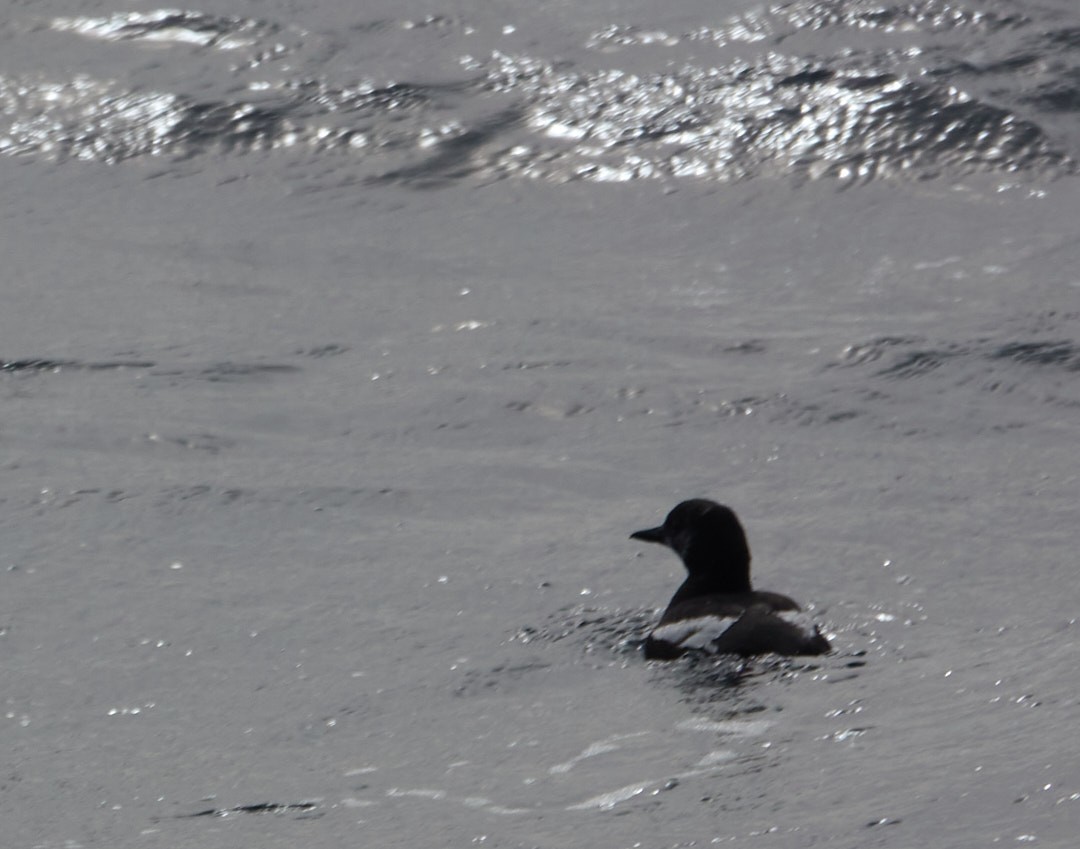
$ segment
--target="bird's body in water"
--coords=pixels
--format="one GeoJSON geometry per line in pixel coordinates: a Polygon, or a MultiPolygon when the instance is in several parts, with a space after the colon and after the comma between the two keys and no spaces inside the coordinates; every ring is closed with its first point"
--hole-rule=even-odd
{"type": "Polygon", "coordinates": [[[792,598],[777,593],[753,590],[750,581],[750,552],[742,526],[732,509],[704,498],[683,501],[670,512],[661,526],[635,532],[630,538],[667,545],[680,557],[688,573],[643,646],[648,659],[673,659],[691,651],[748,656],[772,653],[784,655],[817,655],[830,651],[830,644],[792,598]]]}

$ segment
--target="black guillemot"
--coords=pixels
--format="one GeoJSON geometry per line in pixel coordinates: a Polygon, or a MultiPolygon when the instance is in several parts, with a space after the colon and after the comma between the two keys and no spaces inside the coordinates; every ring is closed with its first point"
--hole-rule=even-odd
{"type": "Polygon", "coordinates": [[[821,655],[831,650],[829,642],[793,599],[777,593],[753,590],[750,581],[750,552],[741,523],[732,509],[707,499],[690,499],[675,506],[661,526],[635,532],[630,538],[667,545],[681,558],[688,574],[643,645],[646,659],[671,660],[689,652],[749,656],[773,653],[781,655],[821,655]]]}

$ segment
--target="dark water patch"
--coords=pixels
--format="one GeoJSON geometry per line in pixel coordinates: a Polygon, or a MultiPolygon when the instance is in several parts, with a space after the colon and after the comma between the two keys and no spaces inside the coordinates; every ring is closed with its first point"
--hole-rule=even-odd
{"type": "Polygon", "coordinates": [[[532,412],[549,419],[569,419],[594,412],[595,408],[587,405],[572,403],[539,403],[528,401],[513,401],[505,404],[505,409],[519,413],[532,412]]]}
{"type": "Polygon", "coordinates": [[[718,419],[739,419],[754,418],[780,424],[792,424],[804,426],[841,424],[861,417],[866,410],[852,405],[849,393],[831,391],[806,398],[781,392],[764,395],[728,396],[720,390],[711,388],[654,386],[645,385],[638,387],[626,387],[616,394],[621,420],[647,417],[659,427],[676,428],[700,426],[714,427],[718,419]]]}
{"type": "Polygon", "coordinates": [[[879,363],[884,359],[892,359],[884,367],[877,370],[873,375],[890,379],[906,379],[924,376],[938,369],[950,360],[970,353],[970,346],[950,343],[935,347],[929,345],[927,340],[921,337],[885,336],[863,343],[853,344],[844,349],[838,362],[832,363],[826,367],[856,367],[879,363]]]}
{"type": "Polygon", "coordinates": [[[230,362],[221,362],[203,369],[200,374],[208,379],[215,380],[219,379],[244,378],[255,376],[287,374],[299,372],[301,368],[286,364],[253,364],[230,362]]]}
{"type": "MultiPolygon", "coordinates": [[[[730,704],[730,695],[723,692],[726,688],[735,688],[767,670],[778,668],[779,659],[769,657],[750,660],[733,656],[698,653],[689,653],[671,661],[656,661],[652,664],[682,692],[687,701],[697,704],[710,705],[720,700],[730,704]]],[[[750,708],[747,712],[755,712],[761,708],[750,708]]]]}
{"type": "MultiPolygon", "coordinates": [[[[771,656],[748,659],[691,653],[672,661],[645,661],[641,646],[658,619],[658,611],[651,609],[616,610],[585,606],[576,606],[558,611],[541,624],[521,628],[511,640],[521,643],[566,644],[582,655],[648,664],[657,684],[677,690],[681,698],[694,712],[725,721],[748,716],[766,710],[753,683],[794,675],[818,666],[805,661],[771,656]]],[[[520,678],[544,668],[532,662],[519,665],[504,681],[502,673],[478,673],[466,679],[462,695],[474,695],[510,686],[520,678]]]]}
{"type": "Polygon", "coordinates": [[[0,372],[8,372],[55,373],[67,370],[76,370],[97,371],[131,369],[145,369],[152,368],[157,364],[147,361],[115,361],[87,362],[75,360],[35,359],[18,359],[16,360],[0,360],[0,372]]]}
{"type": "Polygon", "coordinates": [[[517,107],[512,107],[487,118],[471,127],[449,135],[439,144],[431,148],[433,152],[423,161],[406,167],[385,172],[376,177],[371,177],[370,182],[378,184],[393,183],[411,186],[415,188],[440,188],[455,179],[470,176],[481,169],[476,154],[488,144],[522,122],[522,111],[517,107]]]}
{"type": "MultiPolygon", "coordinates": [[[[827,367],[859,367],[891,359],[886,365],[875,372],[874,376],[889,379],[910,379],[924,377],[954,362],[967,363],[974,361],[1009,361],[1023,366],[1059,369],[1071,372],[1080,370],[1080,346],[1068,340],[1040,340],[1011,342],[1003,344],[986,338],[979,338],[964,342],[942,343],[935,346],[922,337],[890,336],[848,346],[837,361],[827,367]]],[[[1000,381],[983,384],[988,389],[1000,389],[1000,381]]]]}
{"type": "Polygon", "coordinates": [[[1043,43],[1047,46],[1053,48],[1061,48],[1067,50],[1080,50],[1080,26],[1056,28],[1049,31],[1043,36],[1043,43]]]}
{"type": "Polygon", "coordinates": [[[1034,108],[1036,112],[1059,116],[1077,111],[1080,106],[1080,28],[1049,15],[1042,19],[1023,18],[1007,38],[990,38],[982,40],[977,51],[935,50],[926,71],[929,76],[974,86],[987,89],[996,101],[1034,108]]]}
{"type": "Polygon", "coordinates": [[[149,438],[151,442],[176,446],[186,449],[212,454],[217,454],[224,450],[235,446],[236,441],[224,436],[206,433],[199,434],[173,435],[152,434],[149,438]]]}
{"type": "MultiPolygon", "coordinates": [[[[775,686],[793,686],[807,677],[817,684],[836,684],[849,681],[861,674],[866,662],[866,652],[838,648],[826,655],[817,657],[790,657],[767,655],[745,658],[729,655],[712,655],[700,652],[690,653],[671,661],[653,661],[648,664],[655,683],[676,690],[681,701],[695,714],[713,721],[754,724],[755,719],[770,723],[779,709],[775,686]]],[[[847,737],[857,736],[866,729],[846,728],[847,737]]]]}
{"type": "Polygon", "coordinates": [[[909,379],[923,376],[936,370],[950,360],[968,353],[967,349],[958,345],[952,345],[934,350],[920,350],[908,352],[900,357],[891,365],[877,372],[876,376],[894,379],[909,379]]]}
{"type": "Polygon", "coordinates": [[[763,353],[767,350],[767,346],[764,340],[756,339],[753,339],[742,342],[723,346],[719,350],[724,353],[755,354],[763,353]]]}
{"type": "Polygon", "coordinates": [[[237,813],[252,814],[296,815],[294,819],[312,819],[322,816],[323,812],[317,812],[318,805],[310,802],[288,803],[271,803],[267,802],[235,806],[230,808],[211,808],[187,814],[180,814],[175,818],[224,817],[237,813]]]}
{"type": "Polygon", "coordinates": [[[777,86],[798,86],[809,85],[830,80],[833,78],[834,74],[833,70],[823,69],[805,71],[790,75],[782,78],[777,81],[777,86]]]}
{"type": "Polygon", "coordinates": [[[453,688],[453,695],[459,697],[471,697],[496,693],[503,693],[514,688],[524,680],[538,673],[551,669],[551,664],[538,661],[531,661],[523,663],[498,665],[488,670],[471,670],[465,673],[460,682],[453,688]]]}
{"type": "Polygon", "coordinates": [[[1050,113],[1070,113],[1080,111],[1080,73],[1074,72],[1067,77],[1058,81],[1041,86],[1034,92],[1024,96],[1023,101],[1050,113]]]}
{"type": "Polygon", "coordinates": [[[84,501],[111,504],[148,501],[153,508],[180,513],[192,511],[216,511],[226,507],[263,506],[304,506],[317,510],[350,507],[384,501],[389,499],[395,503],[408,501],[411,497],[406,491],[386,487],[356,488],[327,486],[304,488],[281,487],[261,489],[226,487],[210,484],[192,484],[171,486],[149,490],[90,488],[74,490],[44,490],[24,506],[36,509],[42,506],[55,507],[67,507],[84,501]]]}
{"type": "Polygon", "coordinates": [[[361,83],[351,86],[332,86],[322,79],[308,80],[289,80],[283,84],[282,89],[295,96],[296,102],[307,105],[310,110],[325,111],[331,113],[355,113],[360,116],[388,115],[406,110],[419,110],[434,105],[433,90],[414,84],[400,82],[382,86],[372,83],[361,83]]]}
{"type": "Polygon", "coordinates": [[[193,368],[167,367],[153,372],[153,376],[202,380],[215,383],[222,382],[240,382],[255,381],[277,376],[299,373],[302,369],[296,365],[277,363],[246,363],[231,361],[226,361],[193,368]]]}
{"type": "Polygon", "coordinates": [[[234,152],[265,151],[274,148],[292,129],[288,117],[291,110],[289,103],[263,104],[235,102],[193,102],[178,98],[170,103],[170,132],[160,137],[156,142],[184,156],[207,152],[234,152]]]}
{"type": "Polygon", "coordinates": [[[868,342],[850,345],[843,350],[840,361],[829,366],[857,366],[878,361],[893,348],[907,346],[921,342],[921,337],[893,336],[883,336],[868,342]]]}
{"type": "Polygon", "coordinates": [[[297,349],[294,353],[298,356],[305,356],[318,359],[342,355],[351,349],[347,346],[332,344],[303,349],[297,349]]]}
{"type": "Polygon", "coordinates": [[[208,484],[201,485],[179,486],[168,487],[161,492],[158,498],[159,503],[181,503],[195,499],[201,500],[208,497],[216,496],[215,500],[222,504],[231,504],[253,494],[252,491],[235,488],[221,489],[208,484]]]}
{"type": "Polygon", "coordinates": [[[794,424],[800,426],[812,426],[832,424],[839,424],[853,420],[863,415],[863,411],[847,407],[835,407],[824,401],[807,401],[789,397],[782,392],[763,412],[770,422],[782,424],[794,424]]]}
{"type": "Polygon", "coordinates": [[[959,75],[984,76],[999,74],[1011,74],[1026,70],[1040,61],[1040,57],[1036,54],[1023,52],[1009,55],[998,59],[987,61],[977,64],[965,60],[953,65],[934,68],[929,72],[932,77],[947,78],[959,75]]]}
{"type": "Polygon", "coordinates": [[[375,500],[408,498],[404,492],[388,487],[358,488],[334,487],[249,489],[223,487],[207,484],[166,487],[152,494],[157,507],[209,509],[238,505],[256,504],[267,505],[310,505],[317,508],[339,508],[375,500]]]}
{"type": "Polygon", "coordinates": [[[535,360],[533,361],[519,361],[503,365],[501,370],[508,371],[518,371],[545,370],[570,367],[575,364],[574,361],[566,360],[535,360]]]}
{"type": "Polygon", "coordinates": [[[668,411],[656,410],[652,414],[667,414],[667,419],[663,424],[668,427],[680,427],[704,418],[737,418],[756,417],[772,423],[805,426],[811,426],[843,423],[860,417],[864,412],[845,403],[839,406],[820,394],[813,400],[806,400],[782,392],[764,396],[747,396],[735,399],[722,399],[709,392],[690,400],[690,410],[680,405],[668,411]]]}
{"type": "Polygon", "coordinates": [[[1068,341],[1056,341],[1054,342],[1022,342],[1010,343],[990,351],[987,355],[991,360],[1006,359],[1027,365],[1059,367],[1069,371],[1080,371],[1080,347],[1068,341]]]}

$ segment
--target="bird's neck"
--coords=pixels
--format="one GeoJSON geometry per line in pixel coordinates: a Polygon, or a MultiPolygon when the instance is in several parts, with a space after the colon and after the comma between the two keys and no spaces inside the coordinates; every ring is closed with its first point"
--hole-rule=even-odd
{"type": "Polygon", "coordinates": [[[683,540],[676,550],[689,574],[676,595],[688,597],[715,594],[742,593],[751,591],[750,576],[751,552],[740,527],[738,534],[726,533],[718,536],[710,533],[699,534],[690,539],[683,540]]]}
{"type": "Polygon", "coordinates": [[[687,567],[690,573],[679,588],[672,600],[672,604],[693,598],[707,595],[747,593],[751,591],[749,571],[749,559],[742,562],[713,563],[709,565],[687,562],[687,567]]]}

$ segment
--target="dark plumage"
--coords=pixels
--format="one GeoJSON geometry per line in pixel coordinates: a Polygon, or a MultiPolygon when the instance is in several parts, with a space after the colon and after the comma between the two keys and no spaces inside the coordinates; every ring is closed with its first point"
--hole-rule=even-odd
{"type": "Polygon", "coordinates": [[[728,653],[745,656],[773,653],[784,655],[817,655],[830,651],[830,644],[792,598],[777,593],[753,590],[750,581],[750,552],[742,526],[732,509],[706,499],[693,499],[680,503],[668,514],[662,526],[634,532],[630,538],[667,545],[681,558],[689,574],[677,591],[643,646],[648,659],[672,659],[694,650],[713,654],[728,653]]]}

